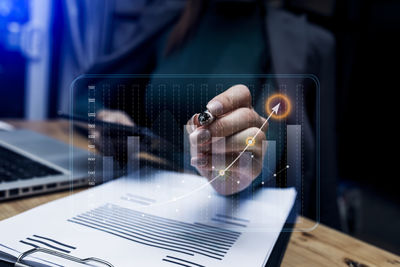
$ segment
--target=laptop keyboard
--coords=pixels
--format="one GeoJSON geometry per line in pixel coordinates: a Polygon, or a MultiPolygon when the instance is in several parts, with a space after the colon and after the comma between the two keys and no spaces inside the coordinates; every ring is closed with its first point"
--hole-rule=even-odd
{"type": "Polygon", "coordinates": [[[18,180],[24,180],[26,179],[44,177],[54,175],[62,174],[60,171],[56,170],[15,152],[4,147],[0,146],[0,182],[10,182],[18,180]]]}

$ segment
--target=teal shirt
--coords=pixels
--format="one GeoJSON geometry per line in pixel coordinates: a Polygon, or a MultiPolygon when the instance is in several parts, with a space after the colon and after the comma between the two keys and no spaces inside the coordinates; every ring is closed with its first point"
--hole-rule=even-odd
{"type": "MultiPolygon", "coordinates": [[[[210,1],[209,6],[187,40],[180,48],[165,57],[165,47],[169,36],[170,30],[161,38],[158,45],[157,64],[145,96],[146,119],[154,133],[166,139],[178,147],[177,151],[182,151],[183,143],[183,128],[192,115],[205,110],[208,101],[233,85],[239,83],[248,85],[252,92],[253,98],[253,105],[262,81],[250,75],[247,79],[234,79],[235,74],[260,74],[267,73],[268,55],[267,42],[265,36],[265,22],[264,17],[261,13],[263,9],[255,2],[245,2],[231,6],[231,3],[217,3],[210,1]],[[159,74],[172,74],[178,77],[174,82],[153,76],[159,74]],[[198,74],[205,75],[198,78],[179,78],[180,74],[198,74]],[[211,78],[206,74],[229,74],[230,78],[211,78]]],[[[182,155],[178,152],[171,161],[181,167],[182,155]]]]}
{"type": "MultiPolygon", "coordinates": [[[[182,47],[167,56],[164,54],[166,41],[169,36],[169,30],[161,40],[159,45],[156,68],[152,74],[203,74],[258,74],[267,73],[268,59],[267,42],[264,28],[265,22],[264,17],[261,13],[263,9],[258,4],[251,2],[238,3],[232,6],[231,3],[215,3],[211,1],[196,27],[182,47]]],[[[166,112],[172,113],[178,125],[183,125],[193,114],[204,110],[207,103],[211,98],[225,90],[230,85],[240,83],[248,85],[254,90],[253,97],[257,94],[261,81],[253,77],[238,80],[226,79],[209,79],[205,76],[196,80],[176,79],[176,83],[172,84],[165,83],[159,78],[151,80],[152,86],[146,90],[146,109],[149,121],[155,121],[166,112]],[[225,87],[217,86],[224,83],[225,87]],[[194,88],[188,85],[193,84],[194,88]]]]}

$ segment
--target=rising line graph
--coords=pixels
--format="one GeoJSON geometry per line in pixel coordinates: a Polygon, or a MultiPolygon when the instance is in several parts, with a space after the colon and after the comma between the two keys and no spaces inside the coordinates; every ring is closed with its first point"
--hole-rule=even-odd
{"type": "MultiPolygon", "coordinates": [[[[151,204],[146,207],[163,205],[177,201],[186,198],[195,193],[201,190],[212,183],[217,179],[225,175],[225,174],[240,158],[247,150],[252,144],[251,143],[247,143],[245,147],[233,161],[227,166],[223,169],[218,172],[218,174],[207,182],[200,186],[184,194],[167,201],[156,203],[151,204]]],[[[273,115],[278,113],[280,107],[280,103],[279,103],[273,107],[271,112],[265,121],[255,134],[251,138],[250,140],[255,140],[255,139],[265,126],[273,115]]]]}

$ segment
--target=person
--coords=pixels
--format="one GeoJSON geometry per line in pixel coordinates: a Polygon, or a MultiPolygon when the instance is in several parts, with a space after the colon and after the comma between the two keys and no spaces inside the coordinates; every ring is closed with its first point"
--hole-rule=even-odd
{"type": "MultiPolygon", "coordinates": [[[[302,16],[296,16],[285,11],[267,6],[263,1],[188,0],[185,4],[172,4],[168,1],[156,1],[143,9],[138,26],[141,30],[126,46],[111,54],[99,57],[85,73],[126,73],[172,74],[180,73],[231,74],[250,73],[254,74],[271,73],[312,73],[319,78],[321,86],[321,205],[321,222],[338,228],[338,217],[336,205],[336,191],[334,125],[334,38],[324,30],[310,23],[302,16]]],[[[214,136],[226,137],[228,143],[235,147],[235,151],[224,150],[228,159],[232,159],[232,155],[243,149],[243,137],[252,135],[262,126],[265,119],[261,112],[263,104],[257,102],[252,106],[252,91],[243,84],[251,83],[256,85],[255,95],[261,95],[260,81],[255,78],[250,78],[219,93],[208,101],[207,108],[217,119],[206,127],[189,127],[192,152],[196,151],[191,160],[192,164],[202,176],[212,179],[209,155],[196,152],[210,150],[210,139],[214,136]]],[[[262,166],[256,164],[251,176],[239,176],[243,181],[234,186],[224,186],[221,181],[213,184],[218,192],[225,194],[235,194],[249,186],[259,176],[262,166]]],[[[134,111],[128,109],[123,111],[105,109],[98,113],[99,119],[131,125],[136,124],[134,111]]],[[[316,220],[318,213],[318,203],[311,197],[304,201],[304,214],[316,220]]],[[[313,145],[316,141],[313,131],[316,125],[308,125],[305,130],[307,153],[314,158],[313,145]]],[[[305,192],[317,191],[316,173],[311,171],[305,178],[305,192]]],[[[263,128],[262,133],[257,136],[256,145],[250,149],[259,159],[262,153],[261,144],[266,137],[263,128]]],[[[156,107],[158,100],[151,97],[157,85],[147,90],[144,97],[145,109],[152,104],[156,107]]],[[[187,115],[198,112],[203,103],[195,103],[193,107],[188,107],[187,115]]],[[[179,117],[177,123],[193,125],[193,118],[179,117]]],[[[157,114],[149,111],[146,116],[152,121],[157,114]]],[[[174,100],[175,104],[187,100],[182,97],[174,100]]],[[[311,110],[306,116],[312,117],[316,110],[311,110]]],[[[150,78],[150,83],[157,84],[159,80],[150,78]]],[[[309,168],[314,170],[317,163],[313,163],[309,168]]]]}

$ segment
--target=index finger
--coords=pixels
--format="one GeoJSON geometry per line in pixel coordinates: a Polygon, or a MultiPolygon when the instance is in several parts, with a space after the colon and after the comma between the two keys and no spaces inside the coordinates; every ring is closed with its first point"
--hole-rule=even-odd
{"type": "Polygon", "coordinates": [[[241,107],[251,107],[251,95],[250,91],[247,86],[240,84],[231,87],[222,93],[216,96],[207,104],[207,108],[211,113],[212,115],[216,116],[220,116],[241,107]]]}

